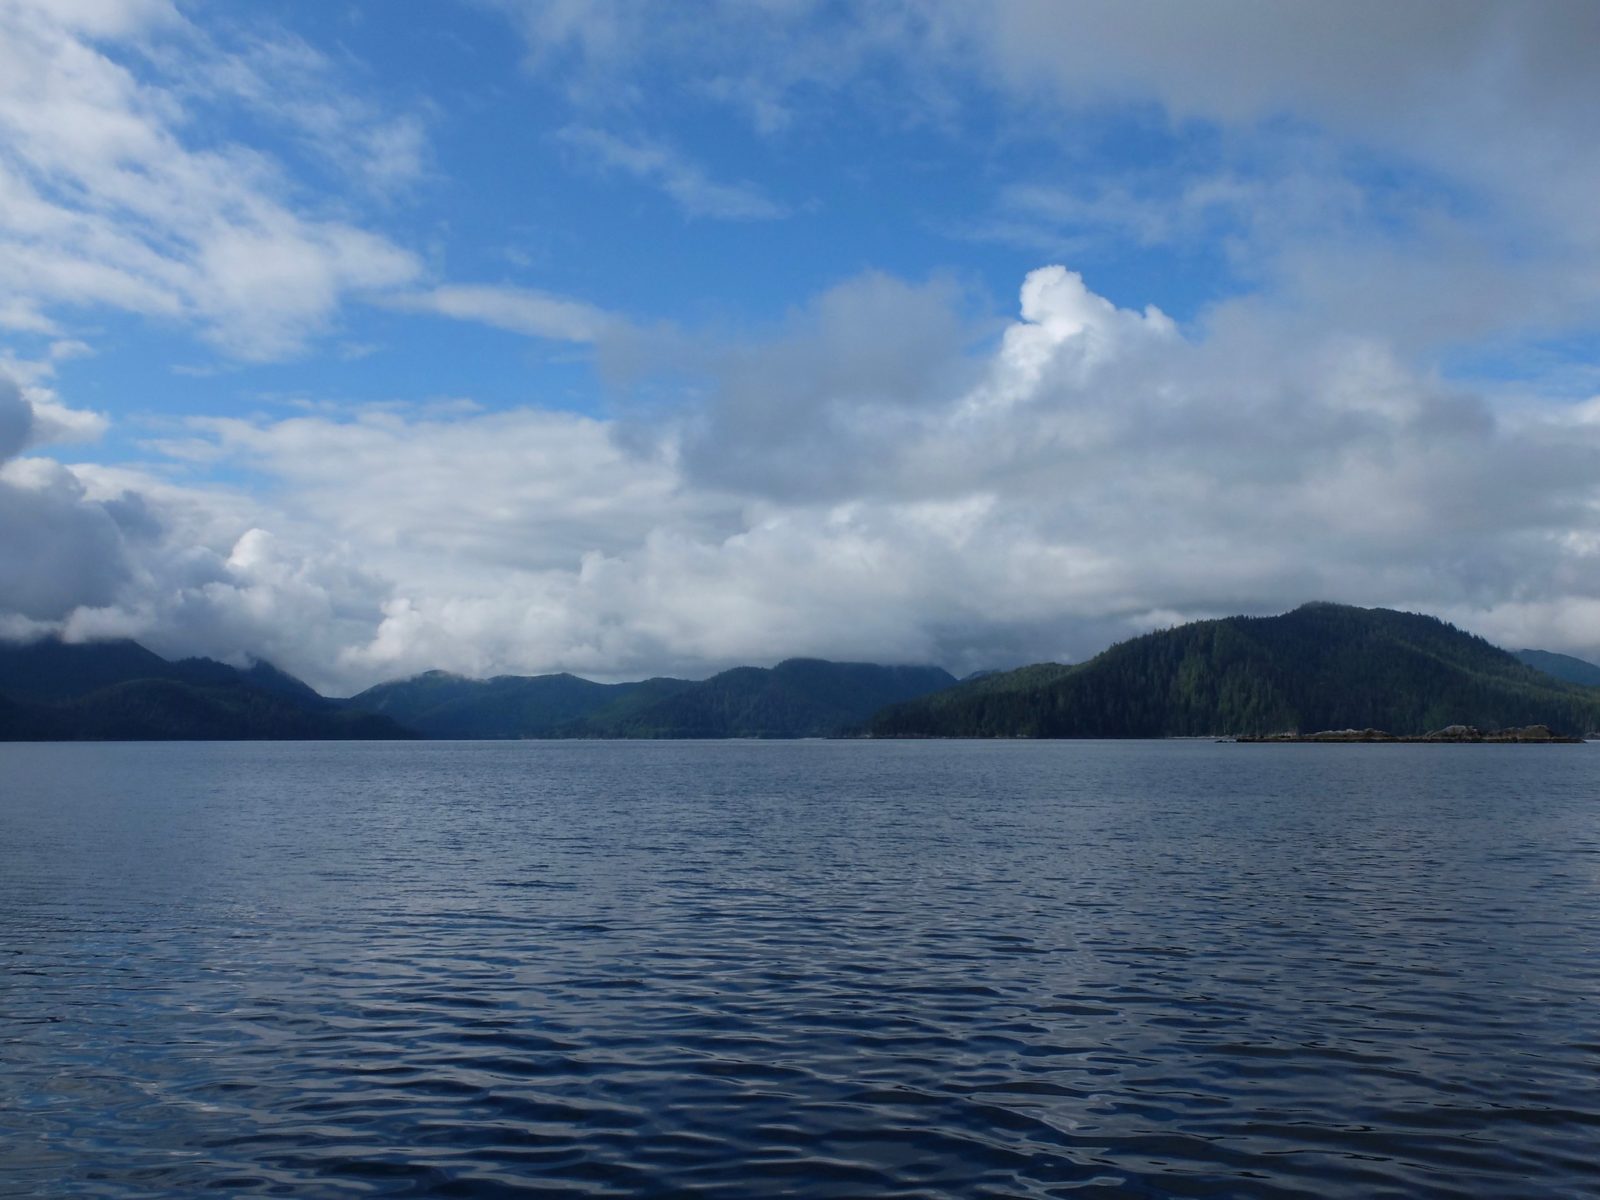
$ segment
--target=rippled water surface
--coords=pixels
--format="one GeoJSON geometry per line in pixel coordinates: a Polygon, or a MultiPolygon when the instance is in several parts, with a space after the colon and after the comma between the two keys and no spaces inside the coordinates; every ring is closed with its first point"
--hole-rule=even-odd
{"type": "Polygon", "coordinates": [[[0,746],[0,1194],[382,1196],[1571,1196],[1600,1190],[1600,746],[1252,746],[1176,743],[499,743],[0,746]]]}

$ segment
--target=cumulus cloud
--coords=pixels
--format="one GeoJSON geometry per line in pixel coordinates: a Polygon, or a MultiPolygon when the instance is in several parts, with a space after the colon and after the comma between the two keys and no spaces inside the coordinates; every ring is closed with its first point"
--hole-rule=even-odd
{"type": "Polygon", "coordinates": [[[1143,167],[1099,178],[1029,180],[1003,191],[995,214],[975,227],[983,236],[1073,248],[1074,239],[1110,233],[1143,242],[1204,237],[1226,249],[1249,283],[1322,324],[1335,324],[1429,352],[1482,340],[1591,328],[1600,315],[1600,238],[1587,214],[1600,184],[1600,151],[1586,132],[1583,115],[1600,102],[1600,83],[1581,50],[1600,35],[1600,10],[1579,0],[1515,7],[1483,1],[1325,6],[1230,4],[1199,6],[1022,1],[995,11],[960,0],[935,4],[955,44],[974,47],[969,61],[1008,96],[1033,98],[1081,112],[1112,102],[1153,104],[1180,128],[1210,128],[1220,135],[1210,151],[1164,171],[1143,167]]]}
{"type": "Polygon", "coordinates": [[[503,0],[541,68],[560,60],[583,118],[559,136],[593,164],[660,189],[691,216],[757,220],[783,211],[757,186],[719,178],[660,140],[604,132],[641,126],[640,80],[670,79],[776,137],[843,95],[864,119],[935,119],[978,72],[1030,137],[1047,136],[1061,112],[1122,98],[1225,135],[1187,143],[1199,159],[1158,177],[1000,180],[987,236],[1054,247],[1097,229],[1144,246],[1215,241],[1250,286],[1188,321],[1111,301],[1062,264],[1023,279],[1015,311],[999,315],[958,281],[866,273],[824,291],[761,336],[640,329],[579,299],[502,284],[425,285],[414,255],[333,211],[308,208],[273,157],[203,134],[195,108],[228,98],[289,133],[307,154],[393,189],[427,173],[426,126],[332,94],[330,63],[286,37],[219,48],[161,0],[85,3],[15,0],[0,11],[0,325],[48,348],[0,360],[15,382],[0,382],[0,635],[136,636],[164,653],[268,658],[333,692],[436,666],[474,673],[569,669],[600,677],[694,673],[797,653],[978,667],[1088,655],[1116,637],[1187,618],[1331,599],[1433,610],[1504,642],[1600,653],[1600,404],[1486,396],[1433,370],[1440,348],[1486,332],[1591,325],[1600,297],[1600,244],[1589,212],[1600,189],[1600,156],[1583,122],[1600,97],[1584,51],[1595,39],[1593,6],[1466,3],[1311,7],[937,1],[842,10],[813,0],[689,8],[627,0],[503,0]],[[144,468],[35,458],[39,447],[96,437],[106,421],[57,397],[56,365],[84,349],[67,331],[83,312],[107,307],[191,325],[240,358],[287,356],[330,324],[347,297],[370,292],[401,308],[594,347],[626,414],[315,407],[293,417],[206,417],[147,447],[144,468]]]}
{"type": "Polygon", "coordinates": [[[205,654],[238,662],[262,656],[292,662],[322,686],[337,686],[343,679],[332,666],[343,648],[369,638],[389,591],[386,584],[350,564],[346,552],[321,530],[296,543],[294,523],[255,500],[224,488],[174,483],[132,469],[87,465],[70,466],[25,452],[40,442],[91,435],[100,421],[55,402],[32,400],[27,389],[0,375],[0,637],[25,639],[55,633],[72,640],[133,636],[170,655],[205,654]],[[262,523],[283,527],[288,543],[261,528],[262,523]]]}
{"type": "Polygon", "coordinates": [[[338,691],[435,666],[473,672],[540,668],[549,661],[605,673],[647,659],[637,630],[573,585],[594,557],[626,557],[662,526],[696,538],[739,527],[737,503],[686,493],[668,456],[647,459],[620,447],[605,421],[531,409],[508,413],[438,414],[373,408],[353,418],[306,416],[286,420],[196,419],[191,444],[178,447],[189,466],[244,467],[277,485],[251,496],[223,484],[166,479],[126,467],[74,467],[91,501],[134,507],[149,518],[142,541],[124,538],[133,569],[113,602],[81,606],[58,623],[72,637],[132,636],[165,653],[268,658],[323,688],[338,691]]]}
{"type": "Polygon", "coordinates": [[[8,379],[0,377],[0,464],[13,457],[28,443],[33,427],[33,413],[31,405],[24,399],[18,386],[8,379]]]}
{"type": "Polygon", "coordinates": [[[108,510],[85,499],[84,489],[71,472],[50,461],[18,458],[36,436],[34,409],[15,382],[0,375],[0,632],[28,632],[44,623],[63,619],[79,606],[109,602],[128,570],[116,521],[108,510]]]}
{"type": "Polygon", "coordinates": [[[64,405],[51,389],[56,351],[6,364],[24,385],[0,392],[0,631],[139,636],[165,652],[266,656],[332,690],[439,665],[472,673],[569,669],[606,677],[707,670],[794,653],[939,662],[960,669],[1091,653],[1115,637],[1174,620],[1327,598],[1435,610],[1500,640],[1596,654],[1600,594],[1600,404],[1496,403],[1429,368],[1441,348],[1490,333],[1591,326],[1600,304],[1599,156],[1584,121],[1600,96],[1584,51],[1598,33],[1591,4],[1430,3],[1327,8],[941,1],[851,11],[808,0],[713,5],[715,17],[637,0],[503,0],[541,70],[559,61],[580,117],[557,136],[591,164],[659,189],[691,217],[765,220],[785,210],[755,184],[723,178],[640,129],[643,80],[668,79],[776,136],[843,97],[866,119],[937,121],[976,74],[1007,99],[1012,119],[1039,137],[1060,113],[1125,99],[1224,133],[1166,174],[997,180],[993,213],[967,233],[1070,250],[1105,232],[1141,246],[1215,242],[1250,287],[1189,323],[1113,303],[1064,266],[1041,267],[1022,282],[1016,314],[998,320],[956,282],[865,274],[822,293],[765,336],[733,340],[674,330],[654,339],[582,300],[504,284],[423,285],[415,256],[335,213],[305,210],[269,157],[197,138],[190,107],[226,96],[290,130],[310,153],[393,189],[427,171],[424,124],[330,96],[329,64],[286,37],[219,50],[164,2],[13,5],[0,22],[0,326],[72,350],[65,316],[102,305],[194,325],[239,358],[284,356],[326,327],[348,295],[384,292],[393,306],[594,347],[625,401],[662,382],[682,403],[609,420],[540,410],[195,419],[182,438],[149,445],[159,472],[27,458],[41,444],[96,436],[105,419],[64,405]],[[131,57],[191,67],[187,88],[152,88],[131,57]],[[249,495],[225,482],[238,469],[265,485],[249,495]]]}
{"type": "Polygon", "coordinates": [[[1600,231],[1589,214],[1600,188],[1600,153],[1586,122],[1600,100],[1600,80],[1585,52],[1600,35],[1600,9],[1584,0],[1510,6],[1489,0],[1311,5],[1113,3],[1106,0],[1024,0],[999,6],[974,0],[934,0],[843,9],[820,0],[712,4],[714,15],[652,0],[499,0],[541,75],[559,71],[582,115],[643,112],[662,100],[723,103],[759,130],[778,137],[830,127],[843,115],[884,128],[928,127],[955,138],[992,135],[983,115],[998,107],[1003,136],[1055,147],[1014,178],[997,177],[990,212],[959,219],[920,213],[952,234],[1024,245],[1040,254],[1078,256],[1093,248],[1203,245],[1238,276],[1228,286],[1268,294],[1313,324],[1333,324],[1431,354],[1494,337],[1524,337],[1591,328],[1600,317],[1600,231]],[[1085,156],[1086,127],[1113,110],[1173,150],[1156,161],[1085,156]]]}
{"type": "MultiPolygon", "coordinates": [[[[44,567],[5,581],[6,625],[52,623],[74,636],[129,634],[166,652],[267,657],[335,692],[437,666],[477,674],[568,669],[603,678],[709,671],[793,654],[942,663],[958,670],[1088,654],[1118,637],[1190,617],[1285,608],[1313,597],[1421,608],[1510,641],[1594,654],[1591,616],[1600,599],[1600,406],[1525,405],[1512,414],[1405,363],[1384,343],[1337,334],[1290,342],[1242,309],[1201,330],[1112,304],[1066,267],[1050,266],[1023,281],[1016,315],[996,328],[956,286],[866,276],[823,295],[767,340],[740,347],[709,341],[696,361],[677,345],[668,370],[699,373],[701,402],[689,420],[619,422],[537,409],[443,415],[403,410],[191,421],[190,479],[23,459],[6,467],[4,502],[48,507],[56,527],[31,515],[4,528],[56,529],[50,545],[82,549],[68,564],[16,547],[44,567]],[[272,485],[249,496],[205,479],[206,470],[240,468],[272,485]]],[[[13,448],[31,436],[14,396],[0,425],[13,448]]]]}
{"type": "Polygon", "coordinates": [[[792,314],[782,329],[769,338],[727,343],[705,342],[671,348],[677,367],[707,399],[672,418],[687,470],[698,483],[798,502],[919,487],[918,481],[897,470],[897,447],[916,432],[919,411],[950,404],[972,375],[963,353],[990,330],[988,322],[968,317],[969,303],[958,284],[942,277],[914,285],[881,273],[867,273],[830,289],[792,314]]]}

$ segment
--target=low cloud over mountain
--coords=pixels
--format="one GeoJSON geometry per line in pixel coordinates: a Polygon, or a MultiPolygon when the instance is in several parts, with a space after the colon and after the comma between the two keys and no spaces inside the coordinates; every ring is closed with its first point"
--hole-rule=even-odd
{"type": "Polygon", "coordinates": [[[435,51],[424,70],[401,64],[383,30],[353,19],[337,35],[296,9],[247,27],[216,9],[146,0],[66,7],[21,0],[0,15],[0,633],[137,637],[163,654],[266,659],[337,693],[424,670],[690,677],[796,655],[976,668],[1088,656],[1116,638],[1191,617],[1282,610],[1311,597],[1433,611],[1504,644],[1600,653],[1600,408],[1592,352],[1600,321],[1600,246],[1588,215],[1600,158],[1581,121],[1597,86],[1580,53],[1595,18],[1586,5],[1432,5],[1340,11],[1216,9],[1153,21],[1141,6],[1011,4],[999,18],[956,0],[850,13],[827,5],[725,6],[715,36],[668,6],[513,3],[408,15],[435,51]]]}

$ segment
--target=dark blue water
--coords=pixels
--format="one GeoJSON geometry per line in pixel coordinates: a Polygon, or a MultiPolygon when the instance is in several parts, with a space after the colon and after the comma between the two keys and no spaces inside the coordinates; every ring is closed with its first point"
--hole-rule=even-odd
{"type": "Polygon", "coordinates": [[[0,746],[0,1194],[380,1196],[1568,1196],[1600,1193],[1600,754],[1594,746],[1245,746],[1180,743],[575,743],[0,746]]]}

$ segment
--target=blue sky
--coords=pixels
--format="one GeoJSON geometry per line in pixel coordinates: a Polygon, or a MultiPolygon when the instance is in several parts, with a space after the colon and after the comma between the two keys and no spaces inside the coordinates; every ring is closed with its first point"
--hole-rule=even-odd
{"type": "MultiPolygon", "coordinates": [[[[290,120],[224,98],[190,106],[187,142],[270,154],[307,211],[338,214],[417,256],[417,280],[533,290],[579,301],[644,325],[666,323],[760,337],[794,308],[839,282],[872,271],[918,280],[941,274],[957,280],[984,309],[1003,313],[1021,277],[1053,252],[1067,248],[1103,294],[1121,303],[1156,303],[1182,320],[1239,286],[1219,243],[1223,222],[1184,244],[1162,244],[1055,218],[1011,193],[1069,188],[1083,176],[1165,191],[1179,176],[1172,168],[1151,179],[1151,161],[1215,171],[1221,156],[1213,131],[1178,129],[1160,109],[1146,105],[1085,113],[1068,128],[1039,128],[974,81],[955,77],[933,112],[893,95],[899,72],[843,82],[836,96],[795,95],[779,129],[763,131],[750,111],[686,86],[658,63],[623,84],[595,81],[563,51],[535,61],[501,14],[478,6],[282,5],[194,12],[204,31],[234,53],[317,55],[314,103],[339,104],[338,89],[415,136],[415,160],[394,179],[368,180],[365,167],[312,140],[290,120]],[[639,100],[591,101],[587,88],[649,88],[639,100]]],[[[196,342],[192,326],[169,327],[109,311],[96,355],[61,372],[88,392],[114,377],[121,405],[135,385],[151,413],[209,414],[221,398],[248,404],[279,397],[380,401],[466,395],[490,408],[539,402],[596,413],[608,405],[587,352],[485,326],[447,323],[358,298],[290,349],[262,354],[196,342]]],[[[154,63],[124,59],[147,88],[170,83],[154,63]]],[[[807,22],[808,36],[823,37],[849,17],[807,22]]]]}
{"type": "Polygon", "coordinates": [[[1600,92],[1586,57],[1600,22],[1589,4],[1276,5],[924,0],[862,5],[806,0],[479,0],[426,4],[0,0],[0,561],[0,634],[139,637],[163,652],[269,658],[336,692],[417,670],[692,674],[799,653],[976,667],[1091,654],[1112,639],[1176,620],[1323,598],[1434,611],[1503,642],[1600,652],[1599,236],[1590,217],[1600,166],[1587,123],[1600,92]]]}

